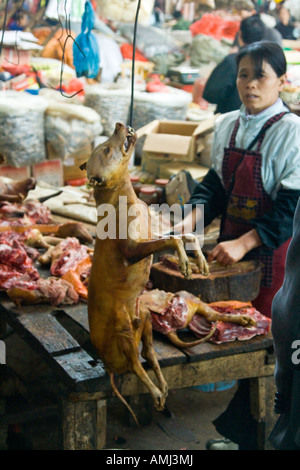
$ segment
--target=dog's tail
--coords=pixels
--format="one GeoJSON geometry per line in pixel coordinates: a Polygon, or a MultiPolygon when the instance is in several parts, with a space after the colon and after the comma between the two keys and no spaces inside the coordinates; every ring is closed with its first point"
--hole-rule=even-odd
{"type": "Polygon", "coordinates": [[[216,330],[217,326],[217,322],[216,321],[214,325],[211,329],[208,335],[198,340],[191,342],[185,342],[179,339],[176,332],[170,332],[167,336],[172,343],[176,346],[182,348],[188,348],[193,347],[199,344],[203,343],[207,341],[212,337],[216,330]]]}
{"type": "Polygon", "coordinates": [[[133,417],[134,421],[136,422],[137,426],[140,426],[138,421],[132,409],[128,403],[126,401],[117,388],[114,381],[114,377],[113,373],[109,373],[110,379],[110,383],[114,393],[122,402],[128,409],[133,417]]]}

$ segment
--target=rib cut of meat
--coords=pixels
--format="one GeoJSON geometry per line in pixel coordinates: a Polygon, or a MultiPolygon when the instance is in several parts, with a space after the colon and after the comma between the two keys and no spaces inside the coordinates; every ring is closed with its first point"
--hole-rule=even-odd
{"type": "MultiPolygon", "coordinates": [[[[250,316],[257,322],[257,326],[246,327],[233,323],[223,323],[219,321],[215,332],[210,341],[216,344],[219,344],[236,340],[247,340],[257,335],[262,335],[267,334],[270,330],[271,324],[271,320],[263,315],[253,307],[241,308],[242,309],[216,308],[214,309],[220,313],[228,313],[236,315],[240,315],[242,314],[250,316]]],[[[211,327],[211,323],[206,320],[202,315],[196,314],[190,323],[189,327],[197,337],[201,338],[207,335],[211,327]]]]}

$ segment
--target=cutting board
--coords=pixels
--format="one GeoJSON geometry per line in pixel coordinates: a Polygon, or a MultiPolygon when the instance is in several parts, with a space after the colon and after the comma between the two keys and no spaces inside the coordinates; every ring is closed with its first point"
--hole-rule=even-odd
{"type": "Polygon", "coordinates": [[[163,262],[159,262],[152,265],[150,276],[154,288],[170,292],[176,292],[181,290],[185,290],[195,295],[200,296],[202,301],[208,303],[223,300],[253,301],[259,293],[261,277],[261,262],[252,260],[235,263],[227,267],[224,267],[214,263],[210,265],[210,273],[207,277],[201,274],[193,273],[190,280],[185,279],[179,271],[166,266],[163,262]]]}

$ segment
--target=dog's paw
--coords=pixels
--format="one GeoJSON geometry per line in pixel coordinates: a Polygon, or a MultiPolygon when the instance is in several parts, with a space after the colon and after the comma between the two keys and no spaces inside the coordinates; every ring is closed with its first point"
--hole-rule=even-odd
{"type": "Polygon", "coordinates": [[[183,276],[187,279],[191,279],[192,277],[192,270],[188,259],[187,258],[183,260],[181,264],[181,272],[183,276]]]}

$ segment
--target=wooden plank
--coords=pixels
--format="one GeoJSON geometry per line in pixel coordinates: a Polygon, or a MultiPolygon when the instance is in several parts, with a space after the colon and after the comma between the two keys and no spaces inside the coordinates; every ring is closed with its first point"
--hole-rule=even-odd
{"type": "MultiPolygon", "coordinates": [[[[274,374],[274,366],[265,364],[266,350],[260,350],[242,354],[244,355],[237,354],[230,356],[217,357],[209,360],[176,365],[163,368],[163,374],[168,384],[169,389],[178,388],[182,388],[214,382],[246,378],[252,377],[269,376],[274,374]]],[[[139,381],[137,377],[130,373],[120,376],[120,387],[119,389],[123,396],[130,395],[136,393],[147,393],[145,386],[139,381]]],[[[148,372],[151,379],[155,382],[153,371],[149,368],[148,372]]]]}
{"type": "Polygon", "coordinates": [[[85,303],[79,303],[77,304],[68,306],[64,306],[56,310],[59,311],[63,312],[87,332],[89,333],[88,313],[87,308],[87,304],[85,303]]]}
{"type": "Polygon", "coordinates": [[[18,323],[23,330],[24,334],[28,337],[29,345],[31,340],[34,341],[38,341],[43,349],[51,355],[59,354],[76,349],[80,349],[80,345],[78,343],[60,324],[52,314],[36,314],[35,313],[28,315],[17,315],[14,322],[18,323]]]}
{"type": "MultiPolygon", "coordinates": [[[[189,363],[170,366],[162,369],[163,374],[168,384],[169,390],[183,388],[226,380],[261,377],[270,377],[273,381],[274,369],[274,364],[266,364],[266,356],[267,352],[263,350],[244,353],[242,357],[238,354],[229,356],[215,358],[197,363],[189,363]]],[[[149,393],[147,389],[134,373],[126,373],[128,374],[118,375],[115,380],[119,390],[123,396],[128,396],[136,394],[149,393]]],[[[100,399],[112,395],[100,385],[98,391],[87,393],[70,393],[70,400],[75,401],[100,399]]],[[[153,372],[150,368],[147,372],[152,380],[156,383],[156,379],[153,372]]]]}
{"type": "MultiPolygon", "coordinates": [[[[241,341],[237,340],[230,342],[220,344],[216,344],[209,342],[203,343],[193,347],[194,348],[185,348],[184,351],[190,362],[203,361],[214,358],[224,356],[229,356],[233,354],[240,354],[263,349],[268,349],[271,356],[273,353],[273,340],[270,332],[266,335],[257,336],[249,340],[241,341]]],[[[179,333],[180,338],[186,341],[190,341],[195,340],[195,336],[190,332],[186,332],[182,334],[179,333]]]]}
{"type": "MultiPolygon", "coordinates": [[[[38,313],[23,315],[17,314],[13,311],[6,311],[0,303],[0,311],[4,311],[5,315],[9,322],[37,353],[41,355],[50,366],[54,368],[69,387],[74,390],[87,391],[90,386],[93,391],[106,374],[101,362],[97,362],[84,350],[80,346],[78,342],[63,328],[52,314],[46,313],[42,314],[38,313]]],[[[109,388],[105,380],[102,388],[109,388]]]]}
{"type": "Polygon", "coordinates": [[[104,369],[102,362],[95,362],[84,349],[70,354],[61,355],[53,358],[53,365],[60,374],[66,383],[75,391],[81,392],[88,391],[96,391],[100,389],[105,390],[110,390],[110,386],[109,379],[104,369]]]}

